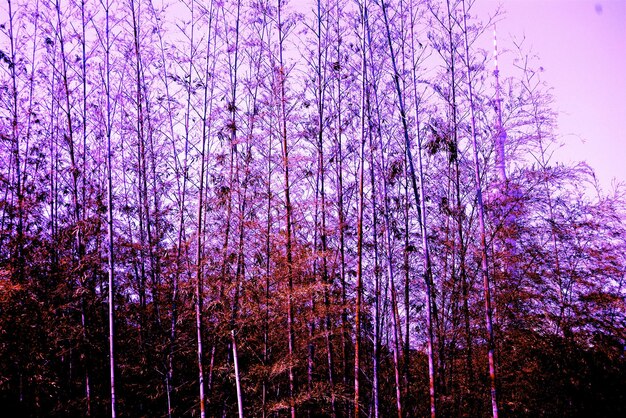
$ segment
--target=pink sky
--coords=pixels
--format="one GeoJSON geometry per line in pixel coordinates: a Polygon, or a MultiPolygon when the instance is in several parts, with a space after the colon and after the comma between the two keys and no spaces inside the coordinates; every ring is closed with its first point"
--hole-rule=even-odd
{"type": "MultiPolygon", "coordinates": [[[[609,188],[613,177],[620,181],[626,181],[626,0],[476,0],[474,12],[480,15],[490,14],[501,4],[506,16],[497,24],[499,49],[504,50],[511,42],[511,36],[519,39],[525,35],[525,43],[538,56],[545,71],[542,75],[549,85],[554,88],[555,107],[559,114],[558,136],[565,145],[555,155],[560,162],[586,161],[596,172],[597,177],[605,190],[609,188]]],[[[506,68],[501,68],[501,75],[506,78],[506,68]]]]}

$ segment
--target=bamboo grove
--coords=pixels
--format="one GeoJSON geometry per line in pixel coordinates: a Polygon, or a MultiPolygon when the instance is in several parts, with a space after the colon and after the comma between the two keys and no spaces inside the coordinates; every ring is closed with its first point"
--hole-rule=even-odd
{"type": "Polygon", "coordinates": [[[474,0],[291,0],[118,0],[6,0],[0,16],[0,400],[8,416],[256,416],[407,417],[430,416],[618,416],[624,413],[625,341],[626,195],[620,185],[603,192],[587,165],[566,166],[554,163],[559,141],[549,88],[542,82],[540,67],[523,43],[506,45],[514,66],[509,74],[494,72],[492,52],[478,47],[491,37],[493,20],[473,13],[474,0]]]}

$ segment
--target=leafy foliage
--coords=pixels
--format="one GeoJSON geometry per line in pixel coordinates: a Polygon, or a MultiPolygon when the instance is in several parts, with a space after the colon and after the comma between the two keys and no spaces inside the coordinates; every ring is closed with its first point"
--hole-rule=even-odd
{"type": "Polygon", "coordinates": [[[355,351],[360,358],[360,410],[372,416],[395,416],[399,383],[404,416],[429,416],[427,293],[423,242],[429,245],[432,273],[432,328],[436,403],[440,416],[486,416],[491,413],[479,228],[467,78],[469,70],[476,116],[480,180],[484,194],[500,409],[504,416],[623,416],[626,380],[626,193],[619,183],[611,192],[601,191],[587,165],[562,166],[551,162],[558,138],[549,90],[521,47],[517,70],[496,86],[486,67],[487,54],[476,46],[489,25],[468,14],[468,30],[463,31],[462,1],[367,1],[367,23],[360,3],[320,1],[304,11],[295,2],[188,0],[166,4],[150,0],[113,1],[107,25],[103,1],[7,2],[0,17],[0,400],[8,416],[110,416],[107,212],[107,114],[111,114],[115,298],[115,337],[118,409],[123,417],[194,416],[198,414],[198,322],[204,349],[201,358],[208,416],[237,416],[239,383],[246,416],[286,416],[292,407],[302,416],[350,416],[354,411],[355,351]],[[423,159],[425,241],[407,155],[407,146],[423,159]],[[495,173],[498,109],[506,135],[506,182],[495,173]],[[357,275],[363,279],[359,350],[355,350],[357,275]],[[362,260],[359,267],[359,201],[363,204],[362,260]],[[105,73],[106,29],[111,37],[110,72],[105,73]],[[464,53],[465,34],[472,49],[464,53]],[[494,106],[500,88],[502,106],[494,106]]]}

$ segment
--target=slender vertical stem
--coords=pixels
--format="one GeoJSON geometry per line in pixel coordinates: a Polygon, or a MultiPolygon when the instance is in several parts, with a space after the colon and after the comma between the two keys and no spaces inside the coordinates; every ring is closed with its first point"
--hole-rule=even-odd
{"type": "Polygon", "coordinates": [[[293,367],[294,359],[293,300],[293,276],[292,243],[292,210],[290,192],[289,169],[289,158],[287,138],[286,89],[286,73],[283,56],[285,35],[282,18],[283,6],[284,0],[277,0],[278,4],[278,26],[279,48],[279,69],[280,101],[280,117],[283,160],[285,204],[286,228],[286,256],[288,289],[287,294],[288,347],[290,406],[291,418],[296,418],[295,393],[295,380],[293,367]]]}
{"type": "MultiPolygon", "coordinates": [[[[372,381],[372,390],[374,417],[378,418],[380,406],[379,395],[379,390],[380,334],[380,273],[378,241],[378,228],[377,203],[377,195],[374,170],[374,153],[371,151],[370,160],[370,171],[372,194],[372,218],[372,237],[374,249],[374,309],[373,342],[372,365],[373,372],[372,381]]],[[[369,148],[373,149],[372,129],[370,122],[369,141],[369,148]]],[[[370,111],[368,104],[368,115],[370,111]]]]}
{"type": "Polygon", "coordinates": [[[111,142],[112,130],[111,87],[110,76],[110,52],[111,48],[110,29],[110,0],[106,0],[105,9],[105,69],[106,111],[107,160],[107,221],[108,243],[108,311],[109,333],[109,355],[110,377],[111,409],[111,414],[112,418],[116,418],[115,366],[114,343],[114,298],[115,292],[114,283],[114,253],[113,230],[113,197],[112,174],[112,146],[111,142]]]}
{"type": "Polygon", "coordinates": [[[361,326],[361,310],[363,286],[363,229],[364,207],[364,176],[366,129],[366,108],[367,82],[366,71],[367,67],[366,56],[366,38],[367,0],[364,0],[361,6],[361,53],[361,92],[360,115],[360,141],[358,183],[357,246],[356,296],[355,315],[354,374],[354,417],[359,418],[360,414],[360,358],[361,326]]]}
{"type": "Polygon", "coordinates": [[[321,235],[320,239],[321,243],[322,261],[322,278],[325,318],[325,338],[327,354],[328,380],[331,393],[331,416],[336,417],[334,378],[334,361],[332,349],[331,333],[332,327],[330,312],[330,304],[329,291],[328,287],[331,283],[328,276],[328,247],[326,213],[326,172],[324,148],[324,142],[325,92],[324,86],[325,70],[322,74],[323,60],[327,58],[322,51],[323,45],[322,46],[323,26],[321,0],[317,0],[317,84],[318,116],[318,167],[321,207],[321,235]]]}
{"type": "Polygon", "coordinates": [[[480,242],[481,248],[481,268],[483,283],[485,314],[485,319],[488,337],[488,356],[492,413],[493,418],[498,418],[497,392],[496,387],[496,372],[494,355],[495,347],[494,334],[492,320],[492,310],[489,277],[487,254],[486,233],[484,218],[484,211],[480,173],[474,105],[473,96],[472,75],[469,54],[469,45],[467,27],[467,16],[465,0],[462,0],[463,14],[463,25],[465,48],[465,52],[467,63],[467,74],[468,94],[470,102],[471,128],[471,132],[474,162],[474,169],[476,193],[479,215],[480,242]]]}
{"type": "Polygon", "coordinates": [[[237,347],[236,341],[235,330],[231,330],[232,344],[234,362],[235,376],[237,396],[238,414],[239,418],[244,418],[243,411],[243,402],[241,386],[239,370],[238,356],[237,347]]]}
{"type": "MultiPolygon", "coordinates": [[[[373,127],[376,126],[377,138],[382,144],[381,115],[379,103],[377,79],[376,77],[369,22],[366,22],[367,41],[368,47],[367,49],[370,62],[369,68],[371,73],[371,87],[377,119],[375,124],[373,123],[372,110],[372,98],[368,96],[369,139],[370,155],[370,167],[372,202],[372,237],[374,248],[374,316],[372,368],[373,368],[372,386],[373,408],[374,418],[380,417],[380,379],[379,375],[380,365],[380,349],[382,321],[381,318],[381,270],[379,262],[378,229],[378,217],[377,200],[378,200],[375,177],[375,155],[373,151],[376,148],[373,143],[373,127]]],[[[381,169],[383,173],[383,186],[386,182],[385,173],[385,165],[383,156],[381,152],[381,169]]],[[[387,198],[383,193],[383,199],[387,198]]]]}
{"type": "Polygon", "coordinates": [[[23,231],[24,217],[24,209],[20,152],[20,139],[18,129],[18,97],[16,63],[16,44],[14,22],[14,15],[11,0],[7,0],[8,4],[9,20],[9,30],[11,63],[10,67],[12,86],[12,110],[11,119],[13,156],[13,162],[16,172],[16,192],[18,212],[17,227],[17,243],[16,250],[17,270],[17,276],[18,282],[22,282],[25,273],[24,270],[25,263],[24,254],[24,235],[23,231]]]}
{"type": "MultiPolygon", "coordinates": [[[[426,222],[426,209],[424,195],[424,182],[421,152],[421,144],[418,128],[418,153],[420,189],[418,194],[416,175],[410,143],[408,131],[408,125],[401,87],[400,88],[399,74],[393,47],[386,3],[381,1],[381,5],[386,29],[386,33],[391,56],[394,75],[394,82],[398,98],[405,142],[405,147],[408,159],[411,177],[413,192],[417,207],[422,239],[424,272],[424,279],[426,286],[427,312],[427,337],[429,372],[429,384],[430,406],[431,417],[436,417],[435,374],[434,369],[433,346],[433,330],[432,318],[435,308],[433,297],[431,264],[428,244],[426,222]],[[421,193],[422,199],[419,198],[421,193]]],[[[415,109],[416,113],[416,125],[419,126],[419,117],[417,101],[415,109]]]]}
{"type": "MultiPolygon", "coordinates": [[[[209,22],[205,68],[205,83],[204,98],[203,121],[203,133],[201,141],[199,188],[198,194],[196,236],[196,259],[195,302],[197,352],[198,380],[200,417],[204,418],[206,414],[205,407],[204,361],[203,342],[203,249],[203,218],[202,218],[204,202],[204,184],[206,157],[205,158],[207,137],[207,98],[209,81],[208,78],[209,70],[210,32],[212,20],[212,1],[211,6],[209,22]]],[[[183,216],[181,213],[181,221],[180,227],[182,231],[183,225],[182,220],[183,216]]],[[[193,25],[191,39],[193,49],[193,25]]],[[[188,106],[191,99],[191,93],[189,93],[188,102],[188,106]]],[[[194,4],[192,0],[192,21],[193,19],[193,8],[194,4]]],[[[191,74],[191,63],[190,65],[190,76],[191,74]]],[[[181,205],[181,212],[184,208],[181,205]]],[[[189,118],[189,108],[187,115],[189,118]]]]}
{"type": "MultiPolygon", "coordinates": [[[[86,191],[87,147],[87,84],[88,86],[87,77],[86,31],[85,0],[81,0],[81,10],[82,36],[81,40],[82,64],[82,93],[83,105],[82,113],[83,125],[83,139],[82,192],[82,203],[85,207],[83,210],[83,218],[86,217],[86,191]]],[[[86,416],[91,416],[91,387],[89,370],[90,366],[88,359],[89,354],[87,349],[88,339],[87,334],[85,297],[83,292],[81,292],[81,321],[82,341],[84,346],[85,380],[85,392],[86,416]]],[[[85,286],[85,279],[86,273],[81,272],[82,278],[81,286],[85,286]]]]}
{"type": "Polygon", "coordinates": [[[337,115],[336,121],[337,161],[336,172],[337,186],[337,212],[339,227],[339,244],[340,262],[339,269],[341,288],[341,330],[340,335],[342,372],[342,382],[347,385],[348,368],[346,332],[346,327],[348,315],[346,287],[346,226],[344,202],[343,169],[343,151],[342,142],[343,138],[342,99],[342,73],[341,36],[340,15],[342,9],[340,5],[342,0],[336,0],[336,29],[337,41],[335,51],[336,55],[335,58],[338,65],[336,77],[337,89],[337,103],[335,111],[337,115]]]}
{"type": "MultiPolygon", "coordinates": [[[[265,191],[267,200],[266,204],[265,245],[265,272],[264,300],[265,306],[264,317],[263,340],[263,366],[268,368],[270,355],[269,338],[270,316],[270,298],[271,252],[272,248],[271,243],[271,235],[273,219],[272,212],[272,172],[274,124],[269,124],[267,150],[267,170],[266,187],[265,191]]],[[[268,385],[269,387],[268,375],[264,373],[263,380],[262,403],[262,418],[266,418],[268,413],[267,403],[268,385]]],[[[263,20],[262,33],[265,33],[267,22],[267,14],[263,12],[263,20]]],[[[257,69],[260,70],[260,60],[257,69]]]]}

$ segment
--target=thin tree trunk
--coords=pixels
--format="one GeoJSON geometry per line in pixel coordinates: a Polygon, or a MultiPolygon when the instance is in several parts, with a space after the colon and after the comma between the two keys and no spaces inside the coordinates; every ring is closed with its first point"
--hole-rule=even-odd
{"type": "Polygon", "coordinates": [[[341,324],[340,337],[342,369],[342,380],[344,385],[347,385],[348,375],[348,362],[347,358],[348,354],[346,336],[346,327],[348,315],[347,304],[346,277],[346,239],[345,235],[346,227],[346,214],[344,206],[343,163],[343,149],[342,145],[343,129],[342,114],[343,110],[342,105],[342,71],[343,67],[341,64],[342,60],[340,51],[341,45],[340,24],[341,0],[337,0],[336,5],[337,18],[336,19],[337,28],[336,61],[338,65],[336,77],[337,83],[337,106],[335,110],[337,117],[336,131],[337,151],[337,207],[339,227],[339,242],[340,264],[339,268],[341,288],[341,324]]]}
{"type": "Polygon", "coordinates": [[[111,88],[110,77],[110,51],[111,47],[110,30],[110,1],[106,0],[105,17],[106,22],[105,37],[105,65],[106,115],[107,157],[107,217],[108,245],[108,302],[109,312],[108,316],[109,328],[109,357],[110,379],[111,407],[111,414],[112,418],[116,417],[115,375],[114,324],[114,260],[113,223],[113,197],[112,174],[112,146],[111,142],[112,130],[111,88]]]}
{"type": "Polygon", "coordinates": [[[7,0],[8,4],[9,20],[9,31],[11,62],[10,68],[12,87],[12,107],[11,118],[13,157],[13,162],[16,172],[16,192],[18,212],[17,219],[17,241],[15,259],[17,260],[16,275],[18,283],[22,283],[25,274],[24,269],[25,265],[24,250],[24,235],[23,231],[24,217],[24,209],[21,166],[20,151],[20,139],[18,131],[18,98],[16,64],[16,41],[14,29],[14,15],[11,0],[7,0]]]}
{"type": "MultiPolygon", "coordinates": [[[[375,159],[373,139],[373,133],[371,109],[371,100],[368,100],[369,138],[370,158],[370,169],[372,212],[372,238],[374,249],[374,309],[373,342],[372,367],[373,371],[372,384],[372,394],[373,412],[374,418],[378,418],[380,413],[379,389],[380,337],[380,270],[379,257],[378,234],[377,194],[375,178],[375,168],[374,163],[375,159]]],[[[378,110],[378,104],[377,87],[374,78],[373,68],[372,71],[372,88],[376,103],[375,104],[378,110]]],[[[369,68],[373,67],[373,60],[371,48],[371,42],[368,42],[368,49],[371,64],[369,68]]],[[[377,133],[380,140],[381,135],[380,126],[377,122],[377,133]]],[[[368,24],[368,41],[371,41],[368,24]]]]}
{"type": "MultiPolygon", "coordinates": [[[[274,131],[273,124],[269,124],[267,158],[267,184],[266,191],[267,201],[265,247],[265,295],[264,329],[263,332],[263,364],[266,369],[269,365],[269,332],[270,310],[270,288],[271,266],[271,234],[273,218],[272,213],[272,152],[274,131]]],[[[268,412],[267,409],[268,373],[263,373],[262,413],[262,417],[266,418],[268,412]]],[[[263,14],[263,24],[265,28],[267,15],[263,14]]]]}
{"type": "Polygon", "coordinates": [[[135,9],[135,1],[131,0],[130,4],[133,34],[133,43],[135,58],[134,66],[135,74],[135,79],[136,120],[136,138],[137,142],[136,157],[137,170],[136,175],[136,189],[138,209],[138,217],[139,259],[137,264],[139,286],[138,290],[139,296],[139,309],[138,318],[140,355],[143,362],[148,362],[147,356],[146,325],[146,263],[145,251],[146,245],[146,229],[149,222],[147,218],[147,212],[144,208],[144,203],[146,200],[146,194],[144,193],[146,181],[146,160],[144,138],[144,114],[141,81],[141,64],[139,40],[140,33],[139,30],[138,14],[135,9]]]}
{"type": "Polygon", "coordinates": [[[493,418],[498,417],[495,358],[494,359],[495,344],[492,320],[492,313],[487,254],[486,233],[482,195],[479,160],[473,96],[472,77],[472,73],[469,58],[469,44],[467,30],[467,17],[465,0],[462,0],[463,14],[463,22],[465,49],[465,53],[468,65],[467,72],[468,95],[470,100],[471,122],[471,133],[473,149],[475,182],[476,182],[476,192],[479,215],[480,241],[481,247],[481,268],[483,280],[483,285],[485,309],[485,319],[488,337],[488,355],[491,401],[493,418]]]}
{"type": "Polygon", "coordinates": [[[409,227],[409,218],[408,163],[405,158],[405,165],[406,180],[404,184],[404,193],[405,197],[404,208],[404,227],[405,225],[403,260],[404,280],[404,306],[405,320],[403,352],[403,383],[405,400],[408,395],[410,384],[410,369],[409,365],[410,359],[410,287],[410,250],[409,227]]]}
{"type": "Polygon", "coordinates": [[[203,357],[202,320],[203,290],[203,282],[202,278],[203,274],[202,234],[203,236],[202,219],[203,193],[204,165],[205,156],[204,155],[205,140],[203,137],[203,143],[201,157],[201,167],[200,186],[198,199],[197,226],[197,238],[195,293],[196,334],[197,340],[197,359],[199,384],[199,398],[200,414],[201,418],[205,418],[205,397],[204,378],[203,357]]]}
{"type": "MultiPolygon", "coordinates": [[[[65,51],[65,40],[63,35],[61,13],[59,0],[57,0],[55,6],[58,27],[57,32],[60,47],[62,66],[61,71],[66,109],[65,113],[67,125],[67,132],[65,136],[67,143],[71,165],[70,170],[72,178],[72,201],[74,222],[79,226],[80,222],[80,209],[78,195],[78,181],[79,171],[76,162],[76,157],[74,139],[74,126],[72,122],[70,99],[70,90],[69,86],[67,62],[65,51]]],[[[81,253],[80,255],[81,242],[80,227],[77,226],[75,236],[75,250],[78,257],[78,263],[80,264],[81,253]]]]}
{"type": "MultiPolygon", "coordinates": [[[[81,49],[82,57],[81,64],[82,76],[83,110],[82,114],[83,124],[83,139],[82,194],[82,201],[84,206],[83,215],[86,219],[86,203],[87,141],[87,79],[86,29],[85,10],[85,0],[81,0],[81,18],[82,28],[81,49]]],[[[91,389],[89,368],[90,364],[89,359],[89,351],[87,348],[88,341],[86,321],[86,310],[84,292],[81,292],[81,329],[84,348],[83,356],[85,368],[85,398],[86,416],[91,416],[91,389]]],[[[82,280],[81,286],[86,286],[85,273],[81,272],[82,280]]]]}
{"type": "MultiPolygon", "coordinates": [[[[402,93],[399,80],[400,76],[397,68],[386,7],[385,3],[381,2],[386,31],[387,39],[390,50],[394,75],[394,80],[399,104],[405,142],[405,147],[408,159],[411,176],[411,180],[414,196],[418,210],[419,221],[421,230],[423,251],[424,275],[426,285],[427,313],[429,378],[430,411],[433,418],[436,416],[435,395],[435,387],[434,383],[435,379],[433,353],[432,316],[434,312],[434,306],[432,294],[432,277],[430,257],[428,247],[424,193],[423,170],[422,166],[421,151],[418,152],[420,188],[420,192],[418,193],[415,171],[409,137],[407,120],[402,93]],[[419,193],[421,192],[422,198],[420,203],[419,193]]],[[[416,125],[419,126],[419,114],[417,110],[417,100],[416,102],[416,125]]],[[[421,145],[418,128],[418,151],[421,149],[421,145]]]]}
{"type": "Polygon", "coordinates": [[[332,284],[328,276],[328,247],[326,217],[326,193],[325,188],[326,174],[323,139],[324,138],[325,96],[325,90],[323,86],[323,79],[325,79],[325,71],[322,75],[322,67],[325,62],[326,57],[322,52],[322,13],[321,0],[317,0],[317,89],[318,111],[318,163],[319,189],[321,204],[321,229],[322,277],[321,281],[323,288],[325,323],[325,339],[327,355],[328,381],[330,387],[331,405],[331,416],[336,417],[334,378],[333,370],[334,364],[331,336],[332,328],[332,323],[330,315],[330,306],[329,289],[332,284]]]}
{"type": "MultiPolygon", "coordinates": [[[[272,153],[272,132],[270,129],[269,138],[267,164],[267,187],[266,191],[267,197],[267,214],[265,253],[266,260],[265,271],[265,308],[264,319],[263,342],[263,365],[268,368],[269,358],[269,294],[271,267],[271,239],[270,239],[272,219],[271,208],[271,175],[272,171],[271,167],[272,153]]],[[[268,384],[267,377],[267,373],[264,372],[262,398],[262,417],[265,418],[267,413],[267,388],[268,384]]]]}
{"type": "MultiPolygon", "coordinates": [[[[186,159],[187,151],[185,147],[185,156],[184,167],[178,167],[178,155],[174,141],[176,137],[174,129],[174,111],[171,105],[170,83],[166,65],[165,50],[161,28],[157,27],[156,33],[159,39],[161,66],[163,70],[163,82],[165,87],[168,121],[169,135],[173,145],[175,166],[176,170],[179,190],[179,213],[178,232],[176,250],[176,266],[174,276],[172,280],[171,311],[169,339],[169,351],[167,357],[167,364],[166,385],[169,389],[168,396],[168,416],[171,416],[172,406],[171,392],[175,388],[174,381],[174,358],[176,341],[178,317],[178,295],[180,276],[182,269],[182,255],[183,247],[185,211],[184,213],[188,177],[186,159]],[[182,187],[179,181],[182,176],[182,187]]],[[[203,147],[206,147],[206,140],[210,135],[210,126],[207,122],[207,114],[211,114],[214,82],[211,83],[211,97],[208,101],[209,74],[213,72],[208,62],[211,56],[211,47],[213,23],[213,1],[210,1],[209,12],[205,69],[204,107],[202,113],[203,126],[202,135],[203,147]]],[[[158,22],[160,18],[151,0],[150,5],[154,19],[158,22]]],[[[186,131],[185,146],[188,142],[188,118],[185,122],[186,131]]],[[[200,176],[201,184],[199,189],[204,190],[205,175],[200,176]]],[[[203,234],[200,219],[197,226],[199,234],[203,234]]],[[[202,152],[201,164],[205,162],[204,148],[202,152]]],[[[196,239],[201,241],[201,235],[196,239]]],[[[196,327],[198,324],[198,318],[196,318],[196,327]]],[[[198,263],[195,268],[197,274],[198,263]]],[[[202,332],[200,328],[200,342],[202,332]]],[[[205,395],[200,397],[205,400],[205,395]]],[[[196,259],[196,263],[202,262],[196,259]]],[[[199,318],[199,324],[203,320],[199,318]]]]}
{"type": "Polygon", "coordinates": [[[358,183],[357,232],[357,256],[356,289],[355,323],[354,364],[354,418],[360,418],[360,376],[361,372],[360,359],[361,325],[361,310],[363,287],[363,238],[364,200],[364,181],[365,149],[366,137],[367,99],[368,91],[367,80],[366,29],[368,17],[368,0],[364,0],[361,6],[361,92],[360,115],[360,139],[359,160],[358,183]]]}
{"type": "MultiPolygon", "coordinates": [[[[203,263],[203,237],[204,231],[202,218],[204,201],[204,179],[206,143],[206,122],[201,144],[199,187],[198,191],[196,237],[195,298],[196,342],[197,346],[198,388],[200,417],[205,418],[206,399],[204,377],[203,325],[203,263]]],[[[190,111],[192,92],[190,83],[187,90],[187,107],[185,117],[185,146],[183,168],[182,167],[183,183],[181,196],[179,240],[182,244],[182,237],[184,222],[184,203],[188,173],[187,161],[189,138],[190,111]]],[[[192,0],[190,5],[191,21],[189,72],[190,78],[193,71],[194,31],[195,24],[194,19],[195,1],[192,0]]],[[[211,29],[212,13],[209,20],[209,27],[211,29]]],[[[206,43],[210,45],[210,36],[206,43]]],[[[207,52],[207,67],[209,57],[207,52]]]]}
{"type": "MultiPolygon", "coordinates": [[[[244,272],[244,239],[245,233],[244,222],[245,218],[247,182],[245,179],[243,193],[241,189],[239,157],[237,150],[237,139],[236,135],[237,131],[236,121],[237,105],[236,107],[239,58],[239,32],[241,1],[237,1],[235,23],[235,37],[233,47],[234,55],[232,63],[230,53],[228,56],[231,93],[230,102],[230,131],[231,155],[235,160],[235,181],[237,185],[240,204],[239,205],[239,239],[237,255],[237,263],[235,277],[235,282],[234,297],[231,316],[231,343],[232,347],[239,418],[243,418],[243,401],[237,350],[236,335],[235,330],[237,326],[237,320],[239,308],[239,302],[241,283],[244,272]]],[[[231,180],[229,198],[235,185],[231,180]]],[[[246,168],[249,160],[246,158],[246,168]]],[[[247,178],[247,170],[245,174],[247,178]]]]}
{"type": "Polygon", "coordinates": [[[235,333],[235,329],[231,330],[232,342],[233,356],[234,360],[235,378],[236,384],[237,396],[238,414],[239,418],[244,418],[243,411],[243,402],[239,371],[238,356],[236,340],[235,333]]]}
{"type": "MultiPolygon", "coordinates": [[[[388,280],[388,284],[391,294],[393,352],[394,374],[395,380],[396,402],[398,418],[403,418],[401,389],[400,364],[399,354],[400,348],[399,324],[397,300],[397,295],[395,287],[395,274],[393,266],[393,248],[391,238],[391,226],[389,202],[389,196],[387,179],[383,176],[382,186],[384,207],[383,215],[385,234],[386,261],[388,280]]],[[[381,135],[379,139],[380,143],[379,147],[381,151],[381,164],[383,168],[383,173],[386,173],[387,167],[384,154],[384,148],[381,135]]]]}
{"type": "Polygon", "coordinates": [[[284,37],[282,15],[283,2],[278,0],[279,71],[280,95],[280,118],[284,176],[285,209],[286,223],[286,247],[287,281],[288,286],[287,303],[288,341],[288,348],[289,398],[291,418],[296,418],[295,391],[295,380],[293,367],[294,359],[293,300],[293,276],[292,243],[292,210],[290,193],[289,172],[289,161],[287,137],[286,92],[285,84],[286,76],[283,57],[284,43],[284,37]]]}
{"type": "MultiPolygon", "coordinates": [[[[465,262],[466,246],[463,231],[463,221],[464,213],[461,202],[461,192],[460,188],[461,184],[459,159],[458,142],[457,92],[456,71],[456,49],[454,45],[453,34],[453,17],[451,7],[450,0],[446,1],[448,17],[448,39],[450,51],[450,77],[451,101],[450,105],[452,113],[452,132],[453,148],[449,159],[453,164],[454,169],[455,205],[455,214],[458,238],[458,252],[459,272],[462,288],[467,288],[467,276],[465,262]]],[[[442,370],[440,376],[441,382],[446,381],[442,370]]],[[[443,364],[443,355],[440,355],[440,359],[443,364]]],[[[454,366],[451,363],[450,367],[454,366]]]]}
{"type": "MultiPolygon", "coordinates": [[[[308,329],[309,333],[308,337],[307,368],[307,390],[310,397],[313,389],[313,377],[315,357],[315,347],[316,319],[316,306],[317,288],[313,287],[309,293],[310,313],[310,318],[308,321],[308,329]]],[[[314,198],[313,237],[312,257],[313,261],[312,272],[310,280],[311,285],[319,283],[318,276],[318,257],[320,249],[319,241],[320,229],[319,223],[320,213],[320,167],[318,162],[315,183],[314,198]]],[[[311,412],[309,408],[306,415],[311,416],[311,412]]]]}

